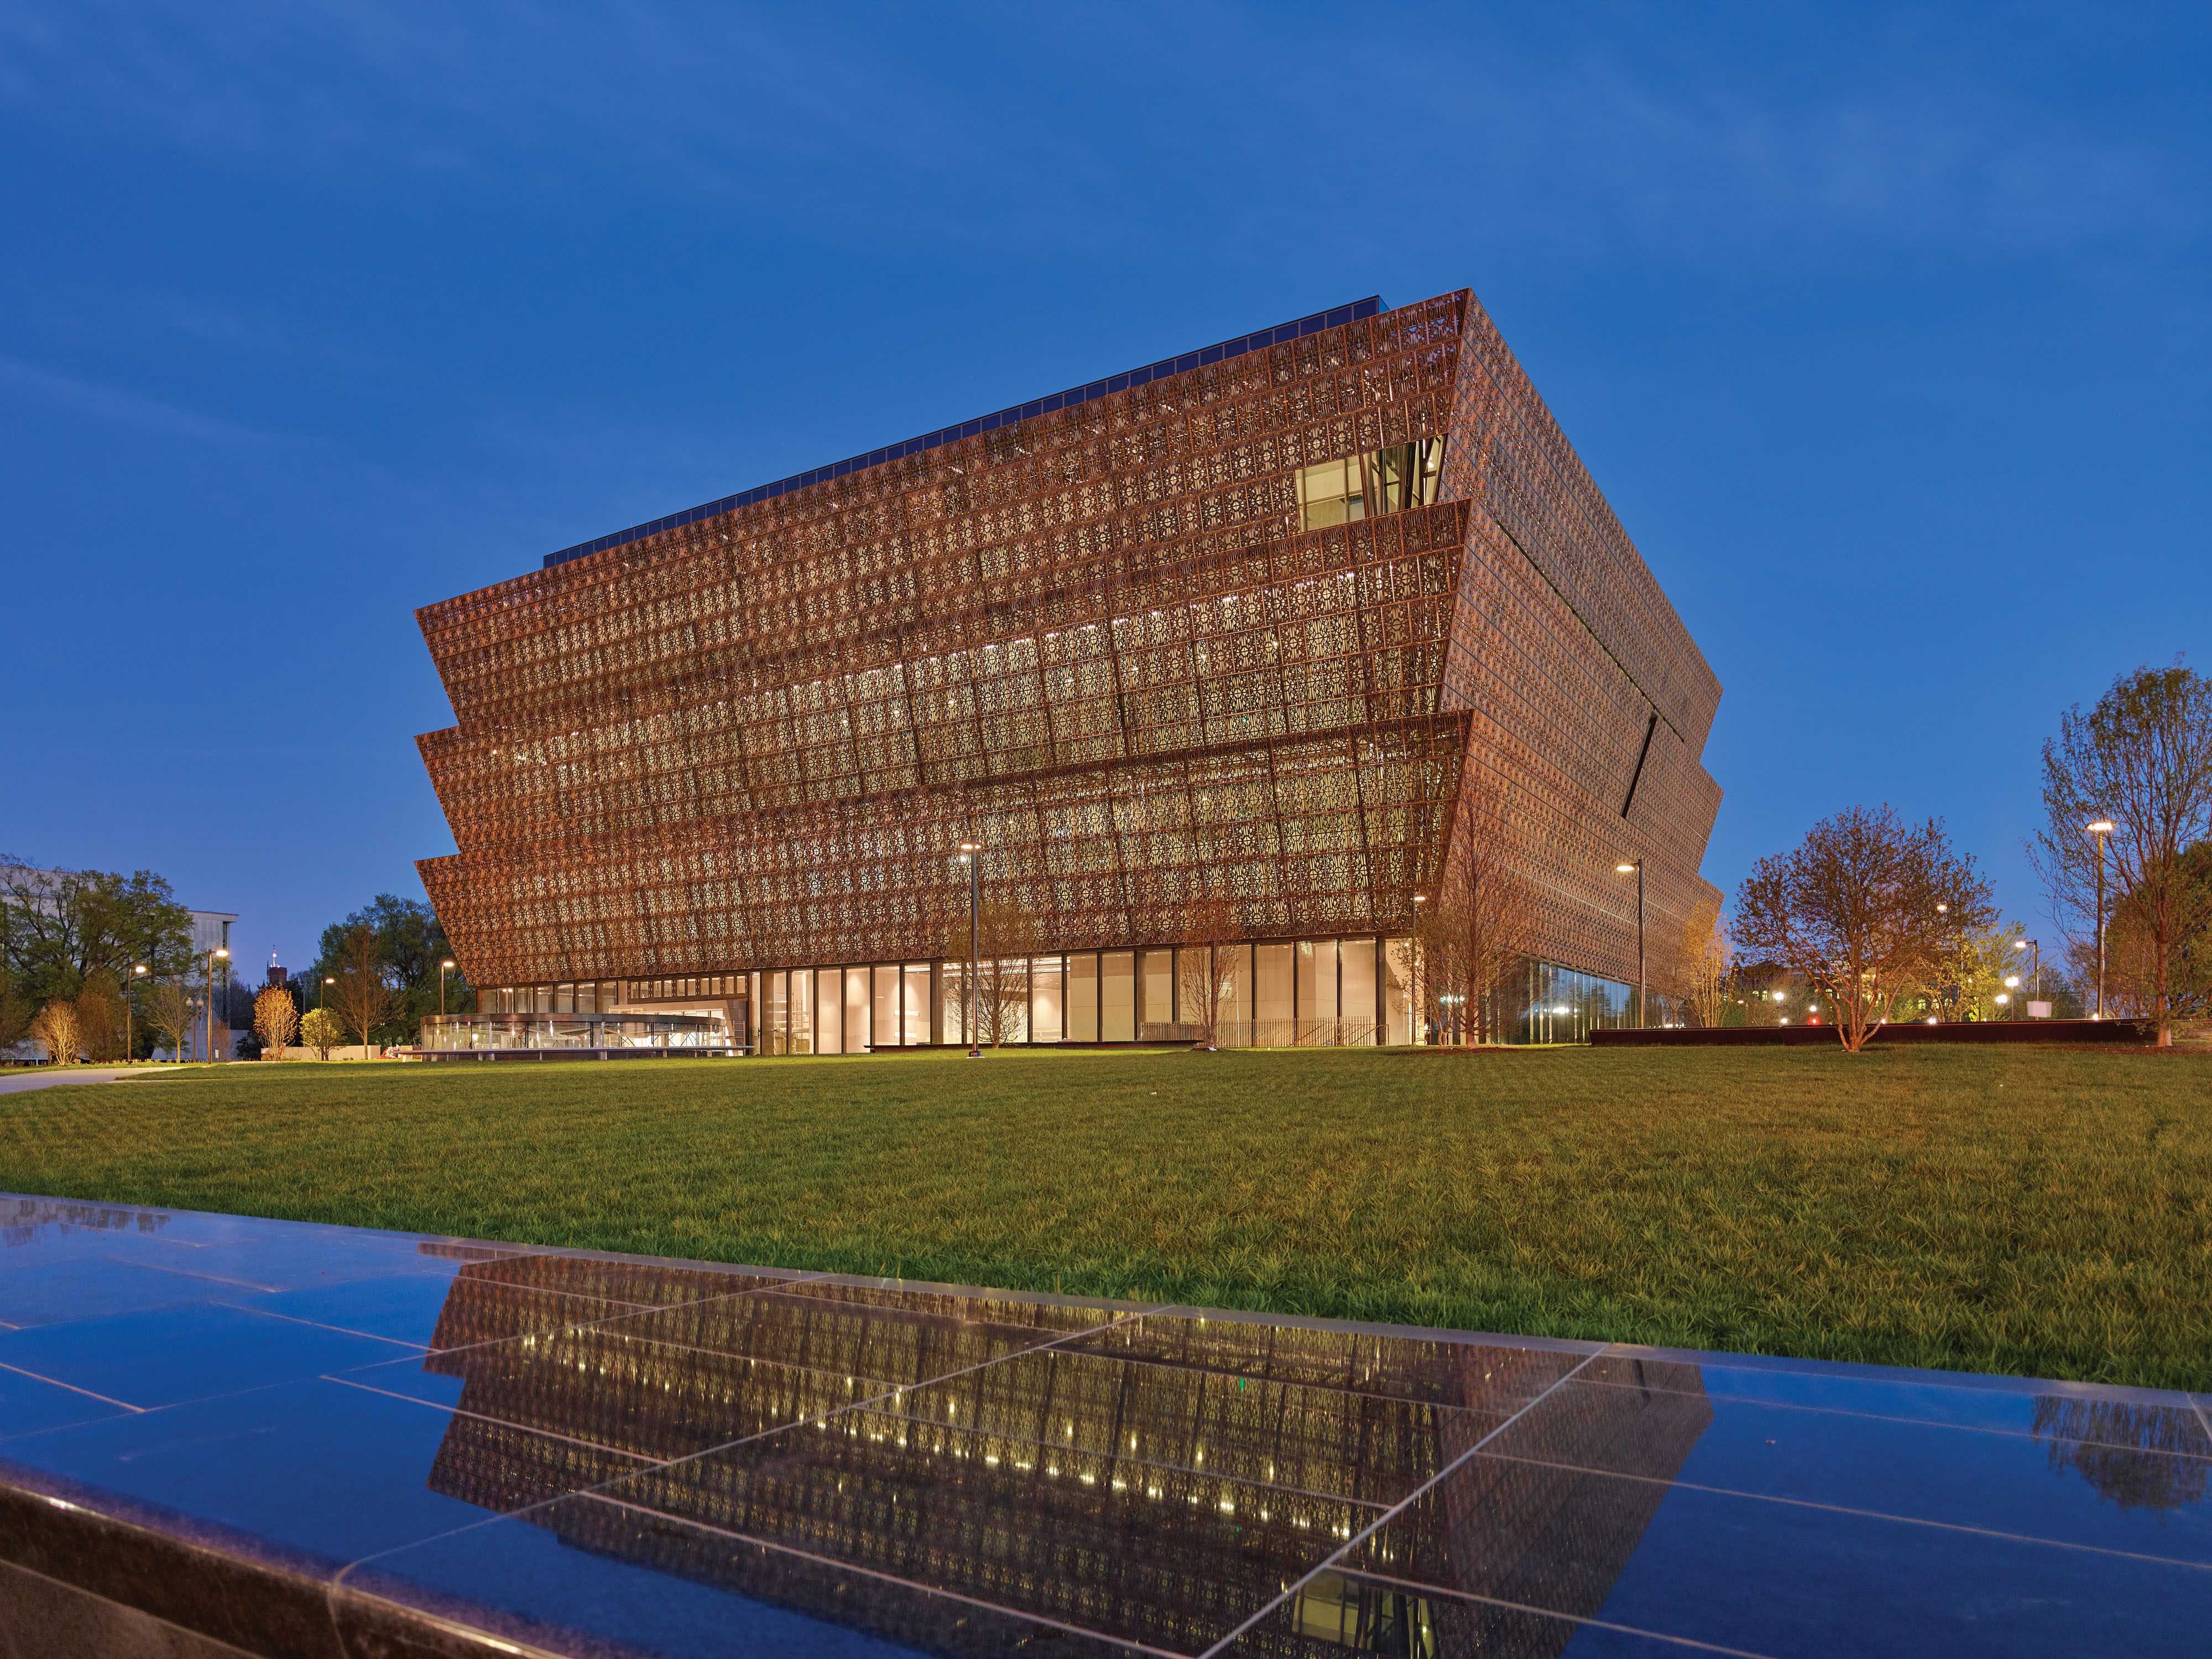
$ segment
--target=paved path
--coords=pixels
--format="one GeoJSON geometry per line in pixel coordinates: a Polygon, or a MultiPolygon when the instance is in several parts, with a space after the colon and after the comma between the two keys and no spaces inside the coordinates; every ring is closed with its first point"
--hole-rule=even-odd
{"type": "Polygon", "coordinates": [[[0,1073],[0,1096],[56,1085],[105,1083],[167,1074],[167,1068],[71,1066],[0,1073]]]}

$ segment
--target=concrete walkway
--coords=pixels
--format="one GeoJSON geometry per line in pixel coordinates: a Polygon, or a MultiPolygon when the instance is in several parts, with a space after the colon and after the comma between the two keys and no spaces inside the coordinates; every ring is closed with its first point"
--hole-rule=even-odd
{"type": "Polygon", "coordinates": [[[131,1067],[69,1066],[0,1073],[0,1096],[56,1085],[106,1083],[165,1075],[173,1068],[146,1066],[131,1067]]]}

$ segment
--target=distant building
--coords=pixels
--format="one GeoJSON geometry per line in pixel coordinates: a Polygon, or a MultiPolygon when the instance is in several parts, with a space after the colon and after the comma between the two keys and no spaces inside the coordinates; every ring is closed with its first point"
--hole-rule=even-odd
{"type": "Polygon", "coordinates": [[[236,914],[192,910],[189,912],[192,932],[192,948],[195,953],[203,957],[216,949],[229,949],[231,928],[239,917],[236,914]]]}

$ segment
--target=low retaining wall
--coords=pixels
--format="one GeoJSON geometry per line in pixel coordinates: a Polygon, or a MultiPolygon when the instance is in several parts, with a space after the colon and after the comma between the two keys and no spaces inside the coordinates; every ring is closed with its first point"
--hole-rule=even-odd
{"type": "MultiPolygon", "coordinates": [[[[2154,1029],[2148,1021],[2117,1020],[2041,1020],[1993,1022],[1899,1023],[1885,1024],[1869,1038],[1869,1046],[1928,1043],[2033,1043],[2143,1045],[2154,1040],[2154,1029]]],[[[1597,1046],[1840,1046],[1835,1026],[1823,1024],[1724,1028],[1600,1029],[1590,1033],[1590,1042],[1597,1046]]]]}

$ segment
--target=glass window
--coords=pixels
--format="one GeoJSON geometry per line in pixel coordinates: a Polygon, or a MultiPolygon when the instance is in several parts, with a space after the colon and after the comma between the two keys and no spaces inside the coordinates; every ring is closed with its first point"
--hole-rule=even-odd
{"type": "Polygon", "coordinates": [[[844,1052],[842,1030],[844,1001],[842,969],[820,969],[815,975],[817,986],[815,1049],[817,1054],[836,1054],[844,1052]]]}
{"type": "Polygon", "coordinates": [[[1345,1043],[1371,1044],[1376,1041],[1376,994],[1375,941],[1370,938],[1340,941],[1341,1021],[1345,1043]]]}
{"type": "Polygon", "coordinates": [[[1419,1040],[1413,1028],[1412,970],[1413,967],[1413,946],[1411,939],[1400,939],[1388,941],[1382,954],[1385,976],[1385,1042],[1391,1044],[1407,1044],[1419,1040]]]}
{"type": "Polygon", "coordinates": [[[790,1039],[788,1052],[794,1055],[812,1053],[812,1015],[814,1002],[814,975],[803,969],[790,975],[790,1039]]]}
{"type": "Polygon", "coordinates": [[[1304,1040],[1326,1044],[1340,1041],[1334,1029],[1338,1017],[1338,977],[1337,949],[1334,940],[1301,941],[1297,947],[1297,1011],[1304,1040]]]}
{"type": "Polygon", "coordinates": [[[864,968],[848,968],[843,971],[844,1015],[842,1027],[846,1053],[860,1053],[871,1040],[869,1023],[869,971],[864,968]]]}
{"type": "Polygon", "coordinates": [[[763,1052],[779,1056],[787,1052],[787,975],[781,970],[763,975],[766,997],[763,1037],[763,1052]]]}
{"type": "Polygon", "coordinates": [[[1440,436],[1318,464],[1298,470],[1296,483],[1302,529],[1313,530],[1432,503],[1440,499],[1444,440],[1440,436]]]}
{"type": "Polygon", "coordinates": [[[1081,953],[1068,958],[1065,1040],[1072,1042],[1095,1042],[1098,1036],[1098,959],[1095,953],[1081,953]]]}
{"type": "Polygon", "coordinates": [[[904,1006],[902,1022],[902,1042],[912,1045],[926,1044],[929,1039],[931,974],[929,963],[908,963],[904,969],[904,1006]]]}
{"type": "Polygon", "coordinates": [[[896,1045],[898,1042],[898,994],[900,969],[896,965],[878,966],[873,969],[872,1046],[880,1048],[896,1045]]]}
{"type": "Polygon", "coordinates": [[[1103,952],[1100,959],[1101,1041],[1129,1042],[1135,1037],[1133,953],[1127,951],[1103,952]]]}
{"type": "Polygon", "coordinates": [[[1328,461],[1301,469],[1296,477],[1302,529],[1313,530],[1364,519],[1366,515],[1365,458],[1355,457],[1328,461]]]}
{"type": "Polygon", "coordinates": [[[1217,948],[1215,961],[1221,992],[1217,1042],[1221,1047],[1246,1047],[1254,1046],[1253,1014],[1254,977],[1252,946],[1240,944],[1217,948]]]}
{"type": "Polygon", "coordinates": [[[1064,964],[1060,957],[1038,957],[1031,963],[1030,1038],[1031,1042],[1059,1043],[1064,1037],[1064,964]]]}
{"type": "Polygon", "coordinates": [[[1002,1023],[999,1040],[1007,1043],[1028,1042],[1028,989],[1029,963],[1026,958],[1007,958],[982,963],[981,980],[981,1003],[985,1011],[985,1030],[988,1035],[995,999],[995,1010],[1002,1023]]]}
{"type": "Polygon", "coordinates": [[[1173,975],[1172,951],[1164,949],[1145,951],[1141,954],[1141,1005],[1137,1017],[1140,1026],[1168,1024],[1174,1020],[1173,975]]]}
{"type": "Polygon", "coordinates": [[[942,967],[940,1041],[949,1045],[968,1043],[964,1022],[969,1017],[966,1007],[965,962],[948,961],[942,967]]]}
{"type": "Polygon", "coordinates": [[[1294,946],[1287,943],[1260,944],[1254,948],[1254,1046],[1277,1047],[1295,1043],[1293,992],[1294,946]]]}

